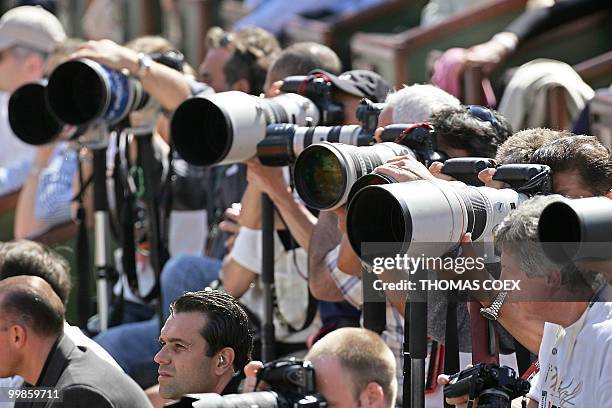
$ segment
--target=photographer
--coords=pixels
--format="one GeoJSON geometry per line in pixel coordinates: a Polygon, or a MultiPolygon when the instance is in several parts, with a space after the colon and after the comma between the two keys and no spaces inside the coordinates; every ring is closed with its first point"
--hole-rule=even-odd
{"type": "MultiPolygon", "coordinates": [[[[337,252],[343,236],[338,228],[338,218],[337,213],[344,217],[344,209],[336,212],[326,211],[320,213],[318,221],[314,228],[309,249],[309,287],[315,297],[321,300],[334,301],[346,299],[357,307],[361,307],[361,289],[358,277],[353,277],[343,273],[335,268],[337,260],[337,252]],[[348,293],[348,289],[356,294],[357,300],[352,300],[348,293]],[[328,267],[327,258],[332,265],[328,267]],[[337,271],[336,275],[332,271],[337,271]]],[[[418,85],[407,86],[398,91],[389,94],[385,101],[387,105],[380,114],[378,124],[381,127],[394,123],[418,123],[427,120],[431,114],[437,110],[451,106],[460,106],[460,102],[451,95],[431,85],[418,85]]],[[[380,142],[380,133],[377,132],[376,136],[380,142]]]]}
{"type": "MultiPolygon", "coordinates": [[[[183,189],[183,195],[174,197],[174,201],[186,199],[199,192],[205,192],[208,216],[199,230],[192,222],[189,229],[180,230],[170,243],[171,247],[175,243],[189,246],[191,239],[185,234],[190,233],[205,234],[212,229],[208,237],[210,242],[209,248],[210,258],[197,255],[202,249],[195,252],[181,251],[171,252],[172,257],[165,265],[161,275],[161,298],[163,318],[167,317],[170,304],[186,291],[204,288],[219,277],[220,259],[225,251],[224,246],[225,234],[213,232],[223,217],[223,211],[240,197],[244,189],[245,171],[236,165],[232,166],[220,166],[210,171],[206,170],[201,180],[195,180],[197,187],[183,189]],[[194,259],[198,261],[196,266],[194,259]]],[[[153,358],[159,347],[155,339],[160,329],[158,316],[152,316],[150,320],[126,324],[107,330],[96,338],[117,360],[128,374],[139,377],[139,381],[147,387],[155,383],[153,358]]],[[[250,47],[251,52],[257,53],[265,49],[278,50],[276,40],[267,33],[253,29],[246,29],[234,35],[234,43],[250,47]]],[[[249,74],[256,71],[251,61],[234,60],[232,69],[249,74]],[[250,64],[245,68],[241,64],[250,64]]],[[[251,76],[248,80],[243,78],[226,84],[224,89],[246,83],[250,88],[251,76]]],[[[262,55],[260,64],[264,64],[271,56],[262,55]]],[[[253,83],[253,87],[256,93],[260,85],[253,83]]],[[[227,59],[233,55],[228,52],[227,59]]]]}
{"type": "MultiPolygon", "coordinates": [[[[477,153],[481,148],[488,155],[495,151],[495,146],[510,135],[509,125],[503,117],[485,108],[466,107],[460,108],[447,107],[433,114],[430,121],[435,129],[439,148],[452,157],[471,155],[484,156],[477,153]]],[[[327,301],[342,296],[360,307],[363,301],[361,279],[361,263],[348,242],[348,238],[343,230],[342,244],[328,254],[318,253],[321,258],[310,261],[318,273],[317,289],[324,288],[323,294],[314,291],[315,295],[323,295],[327,301]],[[326,273],[335,281],[334,287],[320,285],[326,273]]],[[[388,296],[386,319],[386,328],[382,335],[398,360],[398,379],[402,378],[401,364],[404,330],[403,313],[406,299],[399,299],[397,295],[388,296]]],[[[402,157],[391,160],[374,171],[392,177],[398,181],[404,181],[433,178],[427,169],[412,157],[402,157]]],[[[428,305],[428,334],[437,341],[444,344],[447,301],[445,294],[433,293],[428,305]]],[[[460,304],[457,311],[458,316],[459,350],[465,353],[471,351],[469,332],[469,319],[464,304],[460,304]]],[[[441,402],[441,393],[426,395],[428,406],[435,406],[441,402]]],[[[345,210],[338,210],[338,224],[341,231],[345,228],[345,210]]]]}
{"type": "MultiPolygon", "coordinates": [[[[593,136],[575,135],[568,131],[558,131],[541,128],[535,128],[517,132],[501,145],[496,157],[496,162],[500,164],[523,163],[545,164],[552,168],[553,192],[570,197],[585,197],[603,195],[608,195],[612,187],[612,177],[610,168],[612,161],[609,150],[593,136]]],[[[485,169],[479,175],[480,180],[488,186],[495,188],[502,188],[508,186],[501,182],[493,180],[495,169],[485,169]]]]}
{"type": "MultiPolygon", "coordinates": [[[[72,285],[69,268],[65,260],[43,245],[32,241],[11,241],[0,245],[0,280],[15,276],[38,276],[48,283],[66,308],[68,302],[72,285]]],[[[84,334],[78,327],[70,325],[67,321],[64,321],[64,334],[77,345],[88,349],[102,359],[120,370],[119,366],[107,352],[95,342],[84,334]]],[[[23,378],[18,377],[0,378],[0,387],[19,387],[23,382],[23,378]]],[[[0,402],[0,408],[11,408],[14,404],[6,402],[0,402]]]]}
{"type": "Polygon", "coordinates": [[[144,393],[132,379],[97,355],[89,348],[76,345],[69,335],[64,334],[64,306],[49,284],[38,276],[12,276],[0,281],[0,324],[3,332],[0,338],[0,350],[2,354],[1,377],[20,375],[27,385],[20,390],[31,391],[33,387],[49,387],[56,395],[46,394],[34,404],[30,401],[17,400],[15,407],[20,408],[35,405],[50,407],[79,406],[86,406],[94,408],[143,408],[151,406],[144,393]],[[45,396],[52,397],[45,400],[45,396]]]}
{"type": "MultiPolygon", "coordinates": [[[[562,132],[545,129],[527,129],[514,135],[501,147],[498,156],[501,164],[517,161],[549,165],[552,171],[552,192],[571,198],[601,196],[612,198],[612,158],[609,151],[593,136],[577,136],[567,132],[562,132]]],[[[514,304],[503,302],[500,307],[497,320],[506,329],[522,344],[534,354],[539,350],[542,337],[543,320],[523,315],[514,304]]],[[[508,187],[505,184],[491,179],[495,173],[494,169],[485,169],[478,176],[488,186],[496,188],[508,187]]],[[[495,299],[498,294],[480,295],[481,303],[487,308],[493,301],[483,301],[482,299],[495,299]]],[[[471,251],[469,241],[464,244],[464,250],[471,251]]],[[[488,280],[489,275],[479,277],[488,280]]]]}
{"type": "MultiPolygon", "coordinates": [[[[395,376],[395,361],[391,351],[377,334],[368,330],[359,328],[340,328],[324,336],[311,349],[304,359],[311,362],[315,370],[316,384],[317,390],[327,402],[327,406],[339,407],[390,408],[394,407],[398,385],[395,376]]],[[[260,362],[255,361],[248,364],[245,368],[247,378],[245,384],[245,391],[251,391],[254,385],[256,372],[263,366],[260,362]]]]}
{"type": "MultiPolygon", "coordinates": [[[[296,330],[296,327],[305,326],[311,317],[306,312],[309,304],[308,285],[304,278],[307,273],[306,254],[316,219],[300,201],[296,200],[280,168],[262,166],[256,158],[249,163],[249,186],[242,201],[243,213],[241,217],[241,229],[232,252],[224,265],[224,287],[236,297],[247,294],[245,302],[251,302],[251,306],[259,316],[262,298],[259,279],[255,280],[261,269],[260,196],[262,192],[268,194],[277,208],[281,223],[285,225],[291,235],[288,239],[299,244],[284,242],[280,231],[275,236],[275,269],[278,300],[281,313],[288,322],[276,321],[276,332],[278,355],[282,355],[305,348],[305,342],[308,336],[318,329],[317,321],[306,330],[296,330]],[[254,288],[245,293],[253,281],[257,283],[254,288]]],[[[334,102],[342,102],[344,117],[344,124],[356,123],[356,108],[364,96],[376,102],[385,97],[389,89],[385,81],[377,74],[366,71],[350,71],[338,76],[323,71],[313,71],[317,75],[322,75],[330,80],[333,88],[332,97],[334,102]]]]}
{"type": "MultiPolygon", "coordinates": [[[[509,214],[497,230],[495,237],[496,246],[501,249],[502,279],[521,279],[521,292],[508,294],[506,305],[511,305],[524,316],[545,321],[544,333],[539,350],[540,372],[529,393],[529,407],[545,406],[612,407],[612,378],[609,368],[612,364],[612,356],[608,351],[612,337],[612,295],[609,285],[601,285],[601,277],[570,263],[562,266],[553,263],[547,258],[538,242],[538,220],[546,204],[560,200],[560,196],[534,197],[509,214]],[[513,303],[509,302],[514,295],[517,299],[513,303]]],[[[466,406],[467,397],[458,397],[446,401],[461,407],[466,406]]],[[[449,379],[443,375],[438,381],[444,385],[449,379]]]]}
{"type": "MultiPolygon", "coordinates": [[[[73,194],[73,185],[78,167],[78,146],[66,140],[75,128],[71,126],[54,141],[41,146],[37,146],[32,168],[22,187],[15,212],[14,231],[14,239],[23,239],[34,236],[71,219],[71,202],[73,194]]],[[[76,39],[65,39],[54,51],[50,56],[45,71],[45,77],[48,77],[55,67],[66,60],[70,54],[78,49],[83,41],[76,39]]]]}
{"type": "Polygon", "coordinates": [[[203,291],[185,293],[170,305],[170,315],[161,331],[159,338],[161,349],[155,356],[155,362],[159,364],[159,396],[168,399],[180,399],[184,394],[212,392],[222,394],[236,393],[243,368],[251,358],[253,339],[246,313],[233,297],[223,292],[208,289],[203,291]]]}
{"type": "Polygon", "coordinates": [[[35,148],[24,143],[17,138],[13,132],[9,123],[8,106],[10,94],[25,83],[42,79],[50,53],[67,38],[60,21],[52,14],[40,7],[28,6],[14,8],[6,12],[0,20],[0,50],[2,57],[2,63],[0,67],[0,122],[2,127],[0,131],[0,139],[2,147],[0,151],[0,195],[4,195],[19,189],[33,170],[37,170],[31,168],[35,153],[35,148]]]}

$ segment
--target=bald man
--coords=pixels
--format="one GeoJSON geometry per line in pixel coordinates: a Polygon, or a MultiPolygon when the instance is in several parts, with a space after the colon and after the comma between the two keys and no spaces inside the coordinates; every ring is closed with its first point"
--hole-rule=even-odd
{"type": "MultiPolygon", "coordinates": [[[[85,347],[78,347],[67,337],[63,335],[64,319],[64,307],[62,302],[47,282],[36,276],[15,276],[0,281],[0,373],[0,377],[19,375],[26,381],[25,387],[51,387],[56,389],[60,398],[47,400],[44,404],[45,408],[64,406],[86,406],[90,408],[150,407],[150,403],[143,392],[134,381],[85,347]]],[[[22,408],[35,406],[30,402],[17,401],[15,408],[22,408]]]]}

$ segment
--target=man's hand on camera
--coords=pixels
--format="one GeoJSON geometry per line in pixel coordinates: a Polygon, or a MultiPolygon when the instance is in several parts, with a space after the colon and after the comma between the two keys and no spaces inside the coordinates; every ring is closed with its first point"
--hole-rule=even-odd
{"type": "Polygon", "coordinates": [[[268,98],[274,97],[279,95],[283,92],[281,92],[281,88],[284,82],[280,80],[269,85],[265,90],[265,96],[268,98]]]}
{"type": "Polygon", "coordinates": [[[448,181],[456,181],[456,179],[450,176],[443,173],[442,174],[442,170],[444,166],[444,164],[440,162],[434,162],[430,165],[429,170],[429,172],[436,178],[448,181]]]}
{"type": "Polygon", "coordinates": [[[128,48],[122,46],[110,40],[105,39],[98,41],[89,41],[80,46],[79,50],[74,53],[69,57],[73,59],[85,58],[93,60],[110,68],[118,70],[127,69],[131,74],[135,74],[139,69],[137,52],[128,48]]]}
{"type": "Polygon", "coordinates": [[[509,188],[511,187],[508,184],[501,181],[493,180],[493,176],[496,174],[496,169],[492,168],[488,168],[479,172],[478,176],[479,180],[485,184],[485,186],[498,189],[509,188]]]}
{"type": "Polygon", "coordinates": [[[344,205],[332,211],[337,215],[337,226],[338,230],[344,234],[348,233],[347,232],[346,223],[347,212],[347,208],[346,205],[344,205]]]}
{"type": "Polygon", "coordinates": [[[418,180],[429,180],[434,179],[434,177],[425,166],[412,157],[410,156],[399,156],[389,160],[384,164],[374,169],[374,173],[384,174],[394,179],[399,182],[402,182],[418,180]]]}
{"type": "Polygon", "coordinates": [[[268,194],[273,201],[280,196],[289,192],[289,188],[284,178],[282,167],[272,167],[262,165],[258,158],[253,158],[247,161],[248,172],[247,173],[247,178],[249,185],[264,193],[268,194]]]}
{"type": "MultiPolygon", "coordinates": [[[[455,405],[458,408],[463,408],[467,407],[468,399],[468,395],[458,397],[450,398],[446,398],[446,402],[451,405],[455,405]]],[[[446,385],[449,381],[449,377],[443,374],[438,376],[437,381],[438,385],[446,385]]],[[[474,400],[473,408],[475,408],[478,406],[478,399],[474,400]]]]}
{"type": "Polygon", "coordinates": [[[250,361],[244,368],[244,372],[246,377],[244,382],[243,393],[259,391],[265,390],[268,386],[264,383],[260,383],[256,390],[255,387],[257,380],[257,372],[265,365],[259,361],[250,361]]]}

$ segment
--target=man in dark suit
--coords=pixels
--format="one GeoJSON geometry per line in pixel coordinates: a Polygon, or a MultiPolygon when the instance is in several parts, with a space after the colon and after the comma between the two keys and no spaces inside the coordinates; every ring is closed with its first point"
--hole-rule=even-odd
{"type": "Polygon", "coordinates": [[[85,347],[77,346],[68,338],[63,335],[64,315],[64,306],[49,284],[39,277],[29,276],[18,276],[5,279],[0,282],[0,362],[0,377],[19,375],[23,377],[26,382],[24,389],[31,387],[47,387],[56,390],[49,399],[32,402],[17,400],[15,408],[38,407],[43,408],[58,407],[117,408],[121,407],[130,408],[150,407],[150,403],[143,392],[134,381],[85,347]]]}

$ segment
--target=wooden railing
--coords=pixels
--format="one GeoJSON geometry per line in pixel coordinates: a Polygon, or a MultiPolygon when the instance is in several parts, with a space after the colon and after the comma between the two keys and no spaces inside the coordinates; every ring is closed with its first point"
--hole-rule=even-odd
{"type": "Polygon", "coordinates": [[[353,67],[368,69],[378,72],[398,87],[404,84],[429,81],[426,70],[426,61],[431,51],[438,50],[445,50],[452,47],[468,47],[487,40],[494,34],[502,29],[524,10],[526,0],[496,0],[468,10],[439,24],[425,28],[418,27],[393,35],[362,33],[355,34],[351,41],[351,48],[353,67]]]}
{"type": "Polygon", "coordinates": [[[355,32],[381,32],[390,33],[416,26],[420,20],[420,12],[427,1],[421,0],[393,0],[353,13],[347,13],[327,19],[319,20],[297,17],[288,24],[287,34],[291,42],[311,41],[326,45],[336,51],[340,57],[346,70],[351,66],[350,49],[350,41],[355,32]]]}

